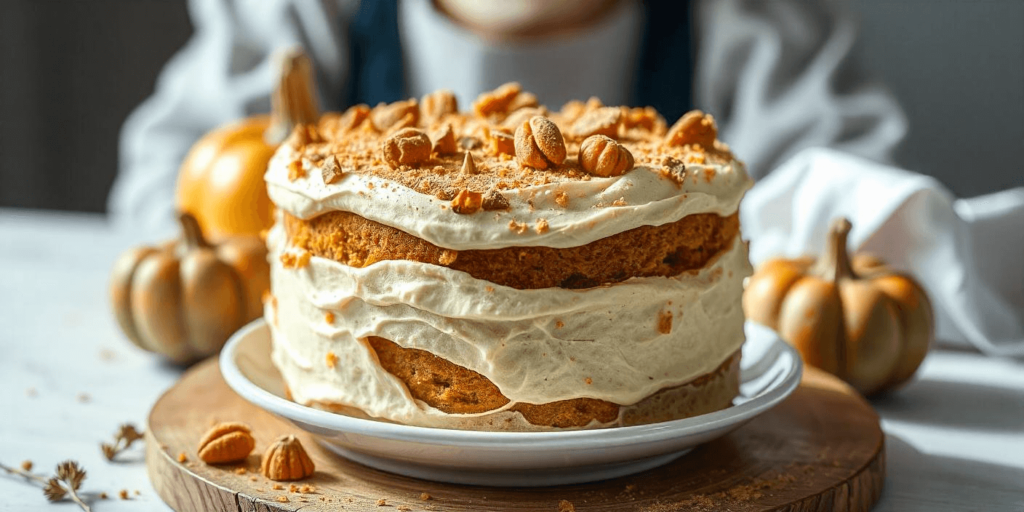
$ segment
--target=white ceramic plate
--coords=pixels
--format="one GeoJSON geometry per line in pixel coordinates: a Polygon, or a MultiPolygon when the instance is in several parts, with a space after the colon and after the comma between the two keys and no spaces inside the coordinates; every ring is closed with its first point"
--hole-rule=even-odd
{"type": "Polygon", "coordinates": [[[747,340],[743,347],[741,389],[731,408],[691,418],[647,425],[594,430],[530,433],[464,431],[410,426],[349,417],[300,405],[285,398],[282,379],[270,360],[270,333],[263,320],[257,320],[237,332],[228,342],[220,356],[220,366],[227,384],[249,402],[288,420],[314,435],[323,445],[352,460],[385,471],[418,478],[464,484],[499,486],[536,486],[578,483],[613,478],[639,472],[667,463],[703,443],[722,436],[782,401],[799,383],[802,367],[799,355],[769,329],[750,323],[746,325],[747,340]]]}

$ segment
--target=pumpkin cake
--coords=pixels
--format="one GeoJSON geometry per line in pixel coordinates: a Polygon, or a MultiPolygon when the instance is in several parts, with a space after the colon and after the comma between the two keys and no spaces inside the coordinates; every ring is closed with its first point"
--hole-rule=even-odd
{"type": "Polygon", "coordinates": [[[267,239],[271,262],[271,291],[264,306],[273,341],[272,357],[294,401],[339,413],[426,427],[524,431],[611,427],[678,419],[726,408],[738,392],[740,348],[743,342],[742,281],[751,271],[736,212],[751,182],[743,165],[717,137],[713,118],[698,111],[688,113],[671,127],[651,108],[608,107],[593,99],[549,111],[514,83],[480,95],[469,112],[459,112],[454,95],[442,90],[421,98],[323,115],[316,124],[299,125],[271,159],[265,178],[278,214],[267,239]]]}

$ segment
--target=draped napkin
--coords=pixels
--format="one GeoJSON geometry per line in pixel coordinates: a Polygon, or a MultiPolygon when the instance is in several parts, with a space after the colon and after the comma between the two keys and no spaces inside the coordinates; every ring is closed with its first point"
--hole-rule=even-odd
{"type": "Polygon", "coordinates": [[[936,315],[936,336],[940,343],[972,346],[989,355],[1024,357],[1024,186],[970,199],[956,199],[935,179],[827,149],[815,148],[800,152],[760,181],[750,190],[740,208],[744,235],[750,242],[750,257],[755,266],[771,257],[815,254],[822,251],[830,219],[845,215],[854,225],[849,237],[850,249],[870,252],[883,258],[894,268],[912,274],[929,293],[936,315]]]}

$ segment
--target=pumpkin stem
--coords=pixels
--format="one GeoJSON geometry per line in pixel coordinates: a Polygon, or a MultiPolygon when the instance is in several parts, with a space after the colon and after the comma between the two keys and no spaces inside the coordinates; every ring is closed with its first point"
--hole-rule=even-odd
{"type": "Polygon", "coordinates": [[[197,220],[192,214],[182,211],[179,215],[179,221],[182,227],[184,244],[189,248],[207,248],[212,245],[207,241],[197,220]]]}
{"type": "Polygon", "coordinates": [[[301,48],[292,48],[280,55],[279,81],[272,97],[271,123],[264,136],[266,143],[273,145],[281,144],[298,124],[309,124],[317,122],[319,111],[314,86],[313,68],[310,59],[301,48]]]}
{"type": "Polygon", "coordinates": [[[841,278],[856,278],[856,274],[852,268],[847,247],[848,235],[852,227],[851,223],[844,216],[833,220],[830,226],[824,253],[817,263],[817,273],[824,278],[835,281],[841,278]]]}

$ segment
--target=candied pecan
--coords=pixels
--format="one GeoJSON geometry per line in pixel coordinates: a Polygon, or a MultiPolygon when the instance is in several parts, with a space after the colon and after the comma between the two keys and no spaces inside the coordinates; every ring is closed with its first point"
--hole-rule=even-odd
{"type": "Polygon", "coordinates": [[[380,103],[371,112],[371,119],[373,123],[379,130],[384,131],[413,126],[418,122],[419,110],[417,100],[413,98],[405,101],[397,101],[390,104],[380,103]]]}
{"type": "Polygon", "coordinates": [[[581,166],[590,174],[606,177],[622,175],[632,169],[634,164],[634,159],[629,150],[611,138],[601,135],[593,135],[584,140],[580,147],[578,159],[581,166]]]}
{"type": "Polygon", "coordinates": [[[562,164],[566,157],[566,147],[560,131],[555,123],[545,117],[535,116],[528,121],[523,123],[516,131],[514,142],[516,158],[520,165],[533,167],[539,169],[544,169],[562,164]]]}
{"type": "Polygon", "coordinates": [[[208,464],[219,464],[235,462],[245,459],[255,446],[255,441],[248,426],[240,423],[220,423],[208,431],[200,442],[198,449],[199,458],[208,464]]]}
{"type": "Polygon", "coordinates": [[[486,129],[485,133],[490,144],[490,150],[491,154],[496,155],[504,154],[513,155],[516,153],[514,139],[512,135],[498,129],[486,129]]]}
{"type": "Polygon", "coordinates": [[[625,129],[642,129],[658,135],[664,134],[667,128],[664,118],[652,107],[647,106],[629,109],[623,118],[622,125],[625,129]]]}
{"type": "Polygon", "coordinates": [[[560,111],[560,114],[564,120],[570,123],[575,121],[587,111],[586,105],[582,102],[578,100],[571,100],[564,104],[560,111]]]}
{"type": "Polygon", "coordinates": [[[543,107],[530,107],[528,108],[521,108],[509,114],[503,121],[500,126],[501,129],[513,132],[524,122],[535,116],[546,116],[548,113],[547,109],[543,107]]]}
{"type": "Polygon", "coordinates": [[[539,103],[537,98],[533,93],[527,92],[521,92],[514,97],[507,107],[506,112],[514,112],[519,109],[537,107],[539,103]]]}
{"type": "Polygon", "coordinates": [[[351,107],[337,120],[337,125],[340,129],[348,131],[357,127],[369,117],[371,110],[366,104],[359,104],[351,107]]]}
{"type": "Polygon", "coordinates": [[[457,152],[457,146],[454,134],[454,131],[450,123],[446,123],[434,139],[433,148],[432,147],[433,152],[442,155],[453,154],[457,152]]]}
{"type": "Polygon", "coordinates": [[[617,135],[619,126],[622,118],[622,109],[615,107],[602,107],[590,111],[584,114],[574,122],[570,130],[573,137],[578,140],[586,138],[592,135],[602,135],[613,138],[617,135]]]}
{"type": "Polygon", "coordinates": [[[473,105],[475,113],[481,117],[487,117],[493,114],[503,114],[508,112],[510,106],[521,92],[521,85],[515,82],[509,82],[491,91],[480,94],[473,105]]]}
{"type": "Polygon", "coordinates": [[[681,146],[691,144],[696,144],[706,149],[713,149],[717,134],[717,129],[712,116],[699,110],[694,110],[683,115],[669,130],[665,138],[666,143],[671,146],[681,146]]]}
{"type": "Polygon", "coordinates": [[[426,122],[433,122],[441,120],[445,115],[459,112],[456,96],[449,90],[439,90],[423,96],[420,101],[420,115],[426,122]]]}

